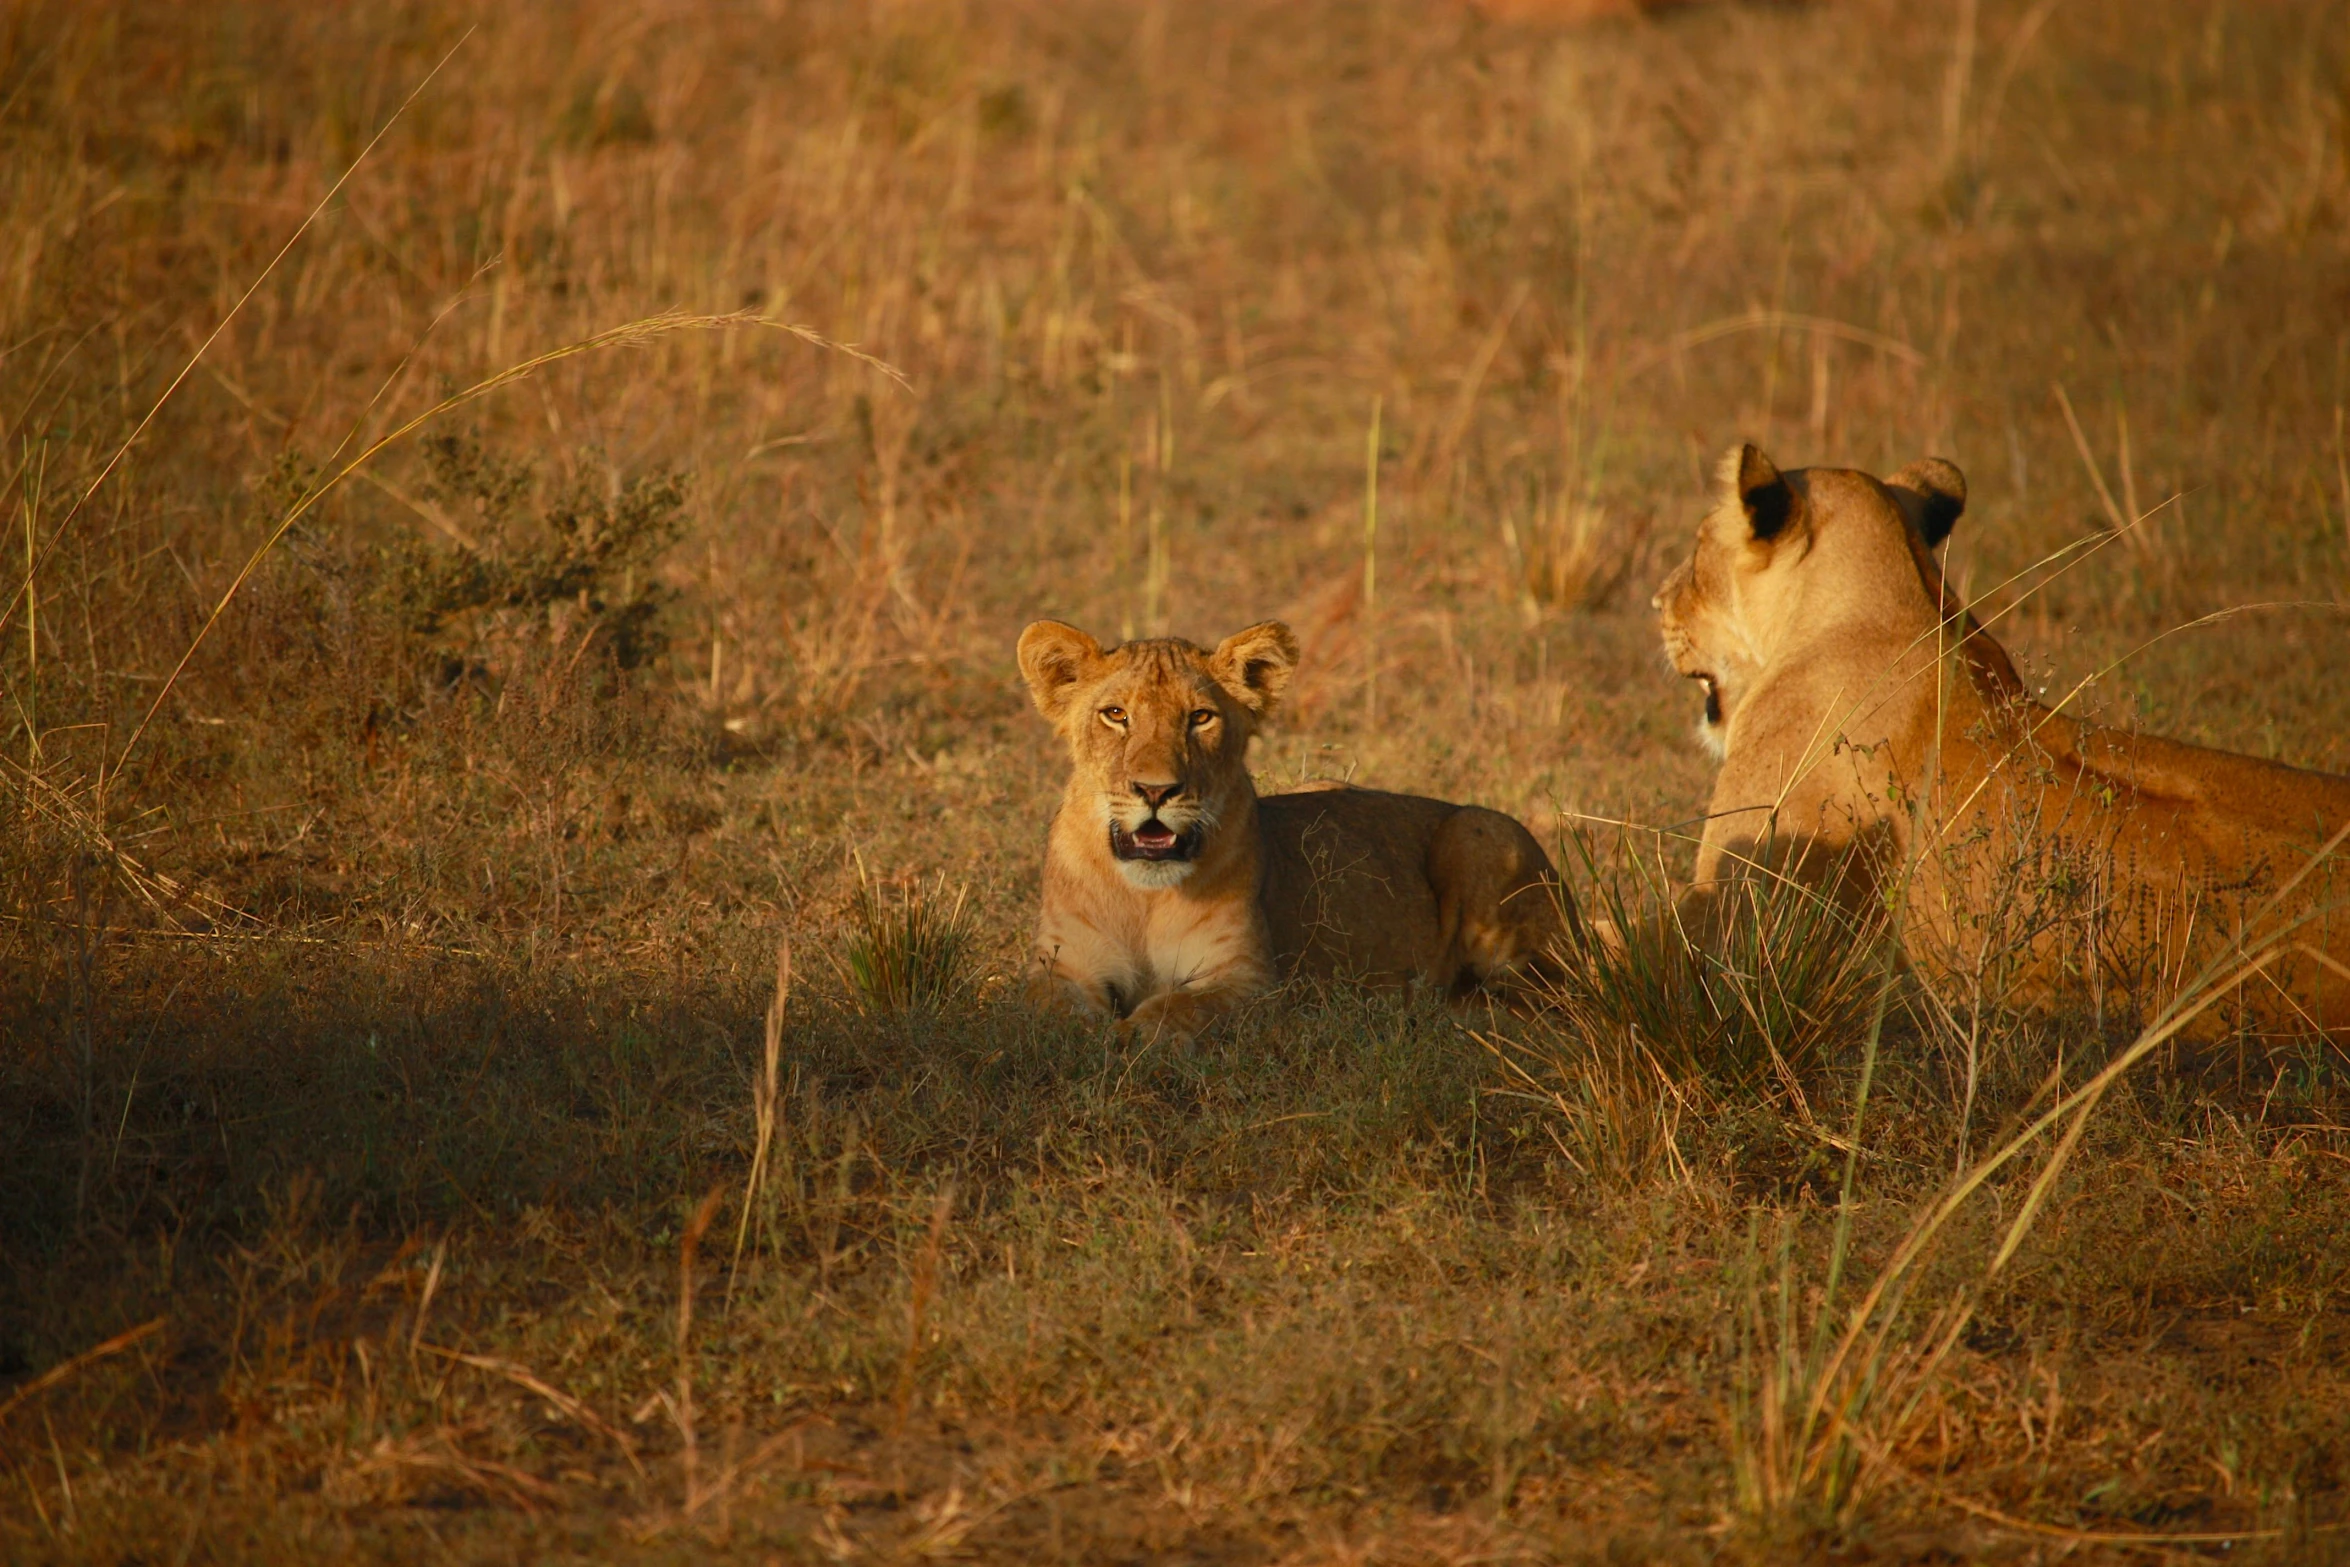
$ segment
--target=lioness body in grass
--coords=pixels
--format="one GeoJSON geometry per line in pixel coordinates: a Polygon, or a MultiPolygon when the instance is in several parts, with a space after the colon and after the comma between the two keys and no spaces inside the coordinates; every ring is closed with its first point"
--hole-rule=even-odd
{"type": "Polygon", "coordinates": [[[1558,931],[1557,879],[1547,855],[1520,822],[1491,810],[1366,789],[1331,787],[1259,797],[1246,767],[1247,740],[1276,704],[1296,665],[1297,644],[1286,626],[1268,621],[1232,635],[1211,653],[1177,637],[1141,640],[1106,649],[1077,628],[1045,620],[1024,630],[1018,660],[1038,710],[1067,740],[1073,769],[1048,839],[1032,972],[1046,998],[1118,1018],[1135,1031],[1192,1036],[1239,1003],[1289,978],[1439,986],[1456,995],[1504,981],[1541,952],[1558,931]]]}
{"type": "Polygon", "coordinates": [[[1980,975],[2005,943],[2016,999],[2043,1005],[2063,993],[2128,988],[2159,1004],[2209,962],[2283,938],[2298,944],[2235,992],[2253,1022],[2350,1030],[2350,846],[2301,874],[2350,822],[2350,779],[2082,722],[2033,700],[2004,650],[1950,596],[1933,555],[1965,508],[1965,481],[1953,464],[1928,458],[1882,481],[1862,472],[1817,468],[1783,473],[1752,445],[1724,459],[1718,502],[1700,525],[1695,551],[1655,595],[1669,660],[1706,694],[1702,737],[1722,760],[1682,917],[1697,930],[1718,931],[1727,887],[1744,874],[1792,870],[1799,882],[1834,877],[1859,907],[1901,876],[1906,954],[1934,974],[1980,975]]]}

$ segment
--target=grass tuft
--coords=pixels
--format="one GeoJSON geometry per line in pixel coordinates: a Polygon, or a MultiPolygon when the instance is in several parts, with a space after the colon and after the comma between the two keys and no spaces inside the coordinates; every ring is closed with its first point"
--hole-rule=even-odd
{"type": "Polygon", "coordinates": [[[934,1013],[970,992],[979,933],[963,888],[949,892],[942,877],[927,888],[913,881],[901,882],[894,897],[865,872],[861,859],[843,960],[845,974],[862,1008],[880,1014],[934,1013]]]}
{"type": "MultiPolygon", "coordinates": [[[[1558,1009],[1584,1036],[1624,1040],[1627,1070],[1637,1057],[1649,1071],[1703,1082],[1730,1093],[1779,1092],[1797,1097],[1837,1046],[1855,1040],[1879,989],[1884,918],[1790,876],[1761,872],[1730,881],[1704,932],[1689,930],[1657,836],[1644,851],[1627,832],[1605,847],[1585,828],[1564,831],[1560,857],[1586,889],[1566,912],[1569,936],[1563,976],[1554,989],[1558,1009]]],[[[1837,885],[1843,866],[1835,866],[1826,879],[1837,885]]]]}

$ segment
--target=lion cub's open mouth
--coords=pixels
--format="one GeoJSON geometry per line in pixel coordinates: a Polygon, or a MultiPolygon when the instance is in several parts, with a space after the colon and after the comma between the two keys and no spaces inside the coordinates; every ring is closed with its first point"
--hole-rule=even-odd
{"type": "Polygon", "coordinates": [[[1196,829],[1180,832],[1155,817],[1130,830],[1113,821],[1110,826],[1111,848],[1116,859],[1134,861],[1187,861],[1196,853],[1198,835],[1196,829]]]}

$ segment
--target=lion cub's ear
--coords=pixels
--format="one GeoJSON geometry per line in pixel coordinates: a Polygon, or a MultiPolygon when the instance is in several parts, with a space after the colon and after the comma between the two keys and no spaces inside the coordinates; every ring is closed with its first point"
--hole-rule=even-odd
{"type": "Polygon", "coordinates": [[[1921,532],[1929,549],[1942,545],[1965,509],[1967,491],[1961,470],[1945,459],[1928,457],[1905,466],[1887,481],[1887,486],[1921,532]]]}
{"type": "Polygon", "coordinates": [[[1059,724],[1077,687],[1100,669],[1103,651],[1093,637],[1072,626],[1052,620],[1039,620],[1026,627],[1017,642],[1017,660],[1036,707],[1048,721],[1059,724]]]}
{"type": "Polygon", "coordinates": [[[1725,456],[1719,473],[1728,497],[1734,497],[1745,517],[1753,540],[1769,543],[1785,530],[1796,514],[1797,497],[1780,470],[1759,448],[1749,442],[1725,456]]]}
{"type": "Polygon", "coordinates": [[[1269,621],[1253,625],[1224,639],[1210,656],[1208,668],[1213,678],[1260,720],[1270,713],[1293,675],[1299,655],[1297,640],[1284,622],[1269,621]]]}

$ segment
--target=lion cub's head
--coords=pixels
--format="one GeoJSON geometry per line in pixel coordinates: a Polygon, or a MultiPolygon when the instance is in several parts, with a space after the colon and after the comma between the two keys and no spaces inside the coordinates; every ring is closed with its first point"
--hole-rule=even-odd
{"type": "Polygon", "coordinates": [[[1298,648],[1290,629],[1278,622],[1261,622],[1227,638],[1211,653],[1177,637],[1140,640],[1105,650],[1089,635],[1062,622],[1040,621],[1026,627],[1018,642],[1017,658],[1037,708],[1068,741],[1075,770],[1066,809],[1098,808],[1104,844],[1127,881],[1140,888],[1163,888],[1184,880],[1230,808],[1252,794],[1246,764],[1247,739],[1274,706],[1297,664],[1298,648]]]}
{"type": "Polygon", "coordinates": [[[1705,699],[1699,737],[1718,755],[1724,754],[1732,719],[1742,698],[1766,669],[1815,640],[1870,626],[1932,625],[1941,600],[1941,579],[1930,552],[1945,540],[1965,507],[1965,481],[1956,466],[1935,457],[1912,463],[1884,482],[1858,471],[1817,468],[1783,472],[1751,443],[1728,453],[1719,467],[1718,501],[1700,524],[1693,556],[1672,572],[1652,599],[1674,671],[1698,683],[1705,699]]]}

